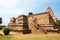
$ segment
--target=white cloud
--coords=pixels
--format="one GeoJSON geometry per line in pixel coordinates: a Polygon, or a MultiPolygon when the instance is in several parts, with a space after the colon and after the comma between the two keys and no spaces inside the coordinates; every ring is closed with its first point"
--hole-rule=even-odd
{"type": "MultiPolygon", "coordinates": [[[[53,2],[55,0],[50,1],[52,0],[0,0],[0,16],[7,17],[8,17],[8,20],[11,16],[16,16],[22,14],[27,14],[25,13],[29,14],[27,13],[31,11],[33,12],[34,8],[38,5],[42,5],[48,2],[53,2]]],[[[4,23],[8,23],[6,22],[5,21],[7,20],[6,18],[4,21],[4,23]]]]}
{"type": "Polygon", "coordinates": [[[5,8],[9,7],[8,8],[15,6],[13,5],[17,5],[15,4],[18,3],[19,0],[0,0],[0,6],[3,7],[7,7],[5,8]]]}
{"type": "Polygon", "coordinates": [[[18,12],[17,13],[19,14],[20,12],[24,13],[22,12],[26,13],[23,11],[28,11],[29,10],[33,7],[34,7],[39,4],[41,5],[45,3],[49,2],[49,0],[0,0],[0,13],[6,13],[4,14],[13,13],[18,12]],[[21,11],[18,11],[19,10],[21,11]],[[14,11],[15,11],[15,12],[14,12],[14,11]]]}

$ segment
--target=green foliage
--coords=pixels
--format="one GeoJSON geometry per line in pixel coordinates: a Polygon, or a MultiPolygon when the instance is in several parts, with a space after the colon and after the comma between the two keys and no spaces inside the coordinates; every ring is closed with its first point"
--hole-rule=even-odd
{"type": "Polygon", "coordinates": [[[57,24],[56,24],[59,28],[60,26],[60,20],[57,20],[57,24]]]}
{"type": "MultiPolygon", "coordinates": [[[[0,16],[0,24],[3,24],[2,23],[2,18],[0,16]]],[[[0,25],[0,31],[3,27],[0,25]]]]}
{"type": "Polygon", "coordinates": [[[0,16],[0,25],[2,22],[2,18],[0,16]]]}
{"type": "Polygon", "coordinates": [[[8,35],[10,31],[10,29],[8,28],[3,28],[3,31],[4,35],[8,35]]]}
{"type": "Polygon", "coordinates": [[[57,20],[56,26],[59,26],[57,27],[58,29],[60,33],[60,20],[57,20]]]}

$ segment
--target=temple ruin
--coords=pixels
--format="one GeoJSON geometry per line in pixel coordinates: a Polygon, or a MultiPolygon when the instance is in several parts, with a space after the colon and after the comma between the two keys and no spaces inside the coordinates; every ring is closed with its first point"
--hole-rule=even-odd
{"type": "Polygon", "coordinates": [[[19,15],[17,18],[13,17],[11,18],[9,23],[8,24],[8,28],[10,28],[10,30],[17,31],[19,31],[21,33],[47,33],[49,31],[57,30],[56,27],[56,21],[57,19],[52,10],[49,6],[46,10],[46,12],[34,14],[31,12],[30,11],[29,15],[25,16],[27,15],[19,15]]]}

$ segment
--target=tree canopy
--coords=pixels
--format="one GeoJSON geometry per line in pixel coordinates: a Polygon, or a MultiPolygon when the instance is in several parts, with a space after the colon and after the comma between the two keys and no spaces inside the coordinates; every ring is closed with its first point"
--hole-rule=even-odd
{"type": "Polygon", "coordinates": [[[60,27],[60,20],[57,20],[57,26],[60,27]]]}
{"type": "Polygon", "coordinates": [[[2,18],[0,16],[0,24],[2,24],[2,18]]]}

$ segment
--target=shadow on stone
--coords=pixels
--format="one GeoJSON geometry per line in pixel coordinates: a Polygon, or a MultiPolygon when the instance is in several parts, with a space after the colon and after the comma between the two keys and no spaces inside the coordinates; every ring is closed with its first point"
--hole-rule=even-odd
{"type": "Polygon", "coordinates": [[[31,30],[30,29],[29,29],[22,30],[22,33],[25,34],[30,34],[31,32],[31,30]]]}

